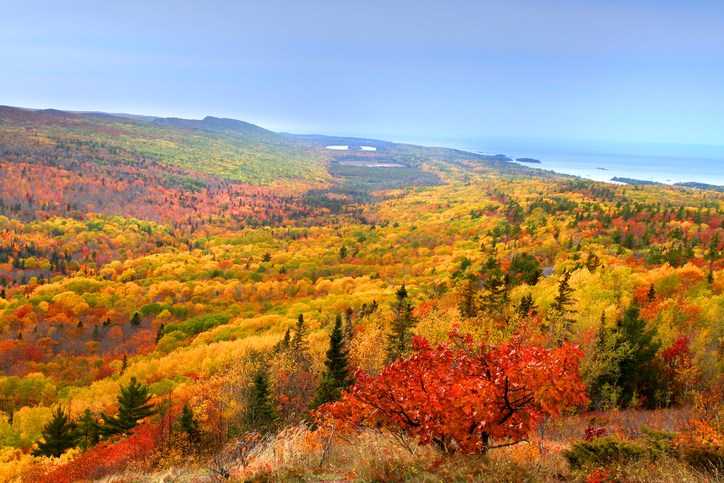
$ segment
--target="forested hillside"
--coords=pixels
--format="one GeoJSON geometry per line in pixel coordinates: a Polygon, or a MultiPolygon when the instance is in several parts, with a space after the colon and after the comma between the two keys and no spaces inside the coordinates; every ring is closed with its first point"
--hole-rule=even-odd
{"type": "Polygon", "coordinates": [[[211,118],[195,121],[0,109],[0,481],[155,481],[167,475],[182,481],[326,479],[393,480],[719,481],[724,465],[724,193],[683,187],[611,185],[546,173],[494,158],[456,151],[358,139],[281,135],[238,121],[211,118]],[[336,144],[375,147],[375,151],[327,149],[336,144]]]}

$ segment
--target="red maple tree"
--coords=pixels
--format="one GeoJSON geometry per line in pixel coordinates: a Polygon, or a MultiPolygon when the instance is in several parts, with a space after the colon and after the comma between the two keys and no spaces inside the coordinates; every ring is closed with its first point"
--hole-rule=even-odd
{"type": "Polygon", "coordinates": [[[515,336],[508,342],[496,346],[474,341],[470,335],[461,336],[453,332],[451,338],[453,342],[431,347],[426,339],[417,337],[413,342],[414,351],[411,356],[388,365],[378,377],[371,377],[359,370],[355,375],[357,382],[339,402],[323,405],[318,414],[320,419],[331,418],[337,427],[350,429],[361,426],[383,427],[396,431],[401,430],[425,444],[434,444],[447,452],[483,453],[492,448],[514,444],[524,440],[544,416],[558,416],[564,409],[587,403],[586,392],[578,371],[578,365],[583,354],[576,346],[569,344],[553,349],[524,344],[521,336],[515,336]]]}

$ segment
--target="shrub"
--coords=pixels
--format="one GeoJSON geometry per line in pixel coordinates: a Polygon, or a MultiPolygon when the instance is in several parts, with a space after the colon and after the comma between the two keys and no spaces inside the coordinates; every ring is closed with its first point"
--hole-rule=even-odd
{"type": "Polygon", "coordinates": [[[602,466],[607,466],[616,462],[623,462],[633,460],[639,460],[645,457],[647,453],[645,447],[637,442],[625,440],[613,437],[607,437],[574,443],[570,449],[564,452],[565,457],[573,468],[580,468],[593,465],[602,466]]]}

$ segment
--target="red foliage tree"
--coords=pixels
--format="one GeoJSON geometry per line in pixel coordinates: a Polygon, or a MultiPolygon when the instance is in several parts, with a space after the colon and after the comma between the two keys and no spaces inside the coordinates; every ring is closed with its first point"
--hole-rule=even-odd
{"type": "Polygon", "coordinates": [[[389,365],[375,379],[358,370],[355,376],[357,382],[340,401],[323,406],[318,413],[320,420],[330,416],[339,427],[353,428],[360,425],[381,426],[393,430],[402,430],[425,444],[432,443],[447,451],[459,450],[466,453],[483,453],[489,449],[523,441],[543,416],[556,416],[566,408],[587,403],[587,397],[578,372],[582,352],[575,346],[567,344],[553,350],[524,344],[521,337],[516,336],[509,342],[496,346],[474,342],[471,336],[461,336],[451,333],[454,344],[446,343],[433,349],[425,339],[414,338],[414,354],[389,365]]]}

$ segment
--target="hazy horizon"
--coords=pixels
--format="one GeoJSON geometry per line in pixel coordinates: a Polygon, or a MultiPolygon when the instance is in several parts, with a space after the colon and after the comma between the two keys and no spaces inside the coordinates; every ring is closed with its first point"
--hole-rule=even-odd
{"type": "Polygon", "coordinates": [[[385,138],[391,139],[486,136],[721,145],[724,126],[724,33],[719,20],[724,17],[724,4],[713,1],[690,2],[533,0],[424,2],[371,0],[362,5],[317,1],[303,3],[279,0],[258,4],[240,4],[213,0],[202,5],[189,1],[126,2],[115,4],[76,0],[59,4],[46,0],[9,0],[0,19],[0,59],[6,72],[0,79],[0,104],[77,111],[121,112],[168,117],[199,118],[209,115],[243,120],[277,131],[385,138]]]}

